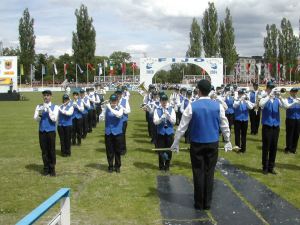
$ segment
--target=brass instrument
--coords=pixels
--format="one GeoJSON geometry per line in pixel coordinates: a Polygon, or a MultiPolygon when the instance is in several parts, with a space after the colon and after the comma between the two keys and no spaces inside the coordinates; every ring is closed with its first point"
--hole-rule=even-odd
{"type": "Polygon", "coordinates": [[[255,100],[255,109],[254,110],[256,114],[257,115],[259,108],[259,106],[258,105],[261,98],[261,92],[258,88],[255,100]]]}
{"type": "Polygon", "coordinates": [[[142,93],[140,94],[144,96],[148,94],[148,91],[146,87],[145,86],[145,82],[142,82],[138,87],[138,89],[140,89],[142,93]]]}
{"type": "Polygon", "coordinates": [[[163,114],[165,115],[164,122],[164,127],[165,129],[168,128],[167,119],[167,109],[165,108],[163,108],[163,114]]]}
{"type": "Polygon", "coordinates": [[[286,93],[286,89],[284,88],[279,89],[281,90],[275,90],[274,92],[274,96],[278,98],[282,96],[281,95],[286,93]]]}

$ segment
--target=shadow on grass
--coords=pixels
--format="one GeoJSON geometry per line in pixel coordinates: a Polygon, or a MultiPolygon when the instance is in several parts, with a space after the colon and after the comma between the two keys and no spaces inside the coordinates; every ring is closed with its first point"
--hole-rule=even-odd
{"type": "Polygon", "coordinates": [[[158,190],[155,188],[151,187],[147,190],[149,190],[148,193],[143,197],[155,197],[155,199],[158,195],[158,190]]]}
{"type": "Polygon", "coordinates": [[[137,132],[139,133],[135,133],[130,136],[130,138],[148,138],[148,133],[144,132],[137,132]]]}
{"type": "Polygon", "coordinates": [[[247,137],[247,141],[257,142],[261,143],[263,141],[260,139],[254,137],[256,136],[252,136],[248,135],[247,137]]]}
{"type": "Polygon", "coordinates": [[[106,172],[108,172],[108,168],[107,166],[103,164],[103,165],[99,163],[89,163],[91,164],[86,164],[85,167],[94,168],[92,169],[100,170],[106,172]]]}
{"type": "Polygon", "coordinates": [[[152,146],[151,148],[136,148],[132,150],[134,151],[141,152],[153,154],[156,154],[156,152],[151,150],[152,146]]]}
{"type": "Polygon", "coordinates": [[[26,169],[37,172],[40,174],[42,174],[43,169],[43,165],[37,164],[29,164],[25,166],[26,169]]]}
{"type": "Polygon", "coordinates": [[[150,141],[149,140],[141,139],[134,139],[133,141],[137,143],[150,143],[150,141]]]}
{"type": "Polygon", "coordinates": [[[177,160],[173,160],[172,162],[172,166],[182,168],[191,169],[192,167],[191,168],[191,163],[179,161],[177,160]]]}
{"type": "MultiPolygon", "coordinates": [[[[56,154],[57,155],[62,156],[61,151],[62,150],[55,150],[56,154]]],[[[71,146],[71,150],[72,152],[72,148],[71,146]]]]}
{"type": "Polygon", "coordinates": [[[300,166],[295,165],[291,164],[277,163],[274,165],[278,168],[292,170],[300,170],[300,166]]]}
{"type": "Polygon", "coordinates": [[[232,166],[239,168],[241,170],[248,172],[261,173],[262,171],[262,169],[260,168],[256,168],[250,167],[240,164],[233,164],[232,166]]]}
{"type": "Polygon", "coordinates": [[[158,170],[158,167],[153,164],[145,162],[134,162],[133,165],[137,168],[141,169],[145,169],[158,170]]]}
{"type": "Polygon", "coordinates": [[[96,148],[95,151],[102,152],[104,152],[105,154],[106,150],[105,148],[96,148]]]}
{"type": "Polygon", "coordinates": [[[262,150],[262,145],[257,145],[256,148],[258,150],[262,150]]]}

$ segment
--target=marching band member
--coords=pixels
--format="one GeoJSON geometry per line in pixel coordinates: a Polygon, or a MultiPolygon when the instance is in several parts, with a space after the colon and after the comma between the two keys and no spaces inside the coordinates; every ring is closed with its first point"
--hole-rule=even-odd
{"type": "Polygon", "coordinates": [[[153,121],[154,112],[156,108],[160,107],[160,103],[157,91],[152,91],[152,101],[147,105],[147,109],[149,112],[149,119],[152,132],[151,143],[153,143],[157,148],[157,128],[153,121]]]}
{"type": "Polygon", "coordinates": [[[123,85],[125,86],[122,86],[123,93],[123,97],[127,99],[129,102],[130,96],[130,92],[128,90],[127,86],[123,85]]]}
{"type": "Polygon", "coordinates": [[[198,88],[196,88],[193,90],[193,94],[192,101],[193,102],[199,99],[198,92],[199,91],[198,88]]]}
{"type": "Polygon", "coordinates": [[[71,146],[72,126],[72,117],[74,109],[72,105],[70,104],[70,100],[69,95],[65,94],[62,96],[63,103],[59,108],[58,122],[58,126],[57,128],[60,139],[61,149],[61,155],[64,157],[71,156],[71,146]]]}
{"type": "Polygon", "coordinates": [[[233,107],[234,99],[232,95],[232,92],[230,91],[230,87],[226,86],[228,87],[225,87],[225,98],[224,100],[226,104],[228,107],[226,111],[225,110],[225,114],[228,120],[229,124],[229,128],[231,131],[231,128],[234,123],[234,109],[233,107]]]}
{"type": "Polygon", "coordinates": [[[123,90],[121,89],[117,89],[115,93],[117,95],[118,99],[118,105],[123,108],[123,124],[122,128],[124,140],[124,146],[125,144],[124,152],[121,152],[122,155],[126,154],[127,149],[126,146],[126,133],[127,127],[128,115],[131,111],[129,103],[129,100],[127,98],[123,97],[123,90]]]}
{"type": "MultiPolygon", "coordinates": [[[[190,103],[191,105],[192,100],[192,96],[193,92],[190,90],[188,90],[186,94],[186,98],[184,99],[183,104],[182,104],[180,109],[181,113],[181,115],[190,103]]],[[[188,127],[187,132],[186,130],[184,137],[185,135],[185,143],[190,143],[190,130],[188,127]]]]}
{"type": "MultiPolygon", "coordinates": [[[[152,91],[155,90],[155,86],[151,84],[150,84],[148,88],[148,92],[146,96],[145,94],[143,101],[143,105],[147,105],[152,99],[152,91]]],[[[146,110],[145,109],[146,115],[146,119],[148,127],[148,133],[149,137],[152,137],[151,128],[151,124],[149,118],[149,112],[146,110]]]]}
{"type": "Polygon", "coordinates": [[[261,99],[261,94],[259,90],[258,89],[258,85],[257,83],[253,83],[253,91],[251,91],[249,96],[250,102],[254,104],[254,108],[250,110],[249,109],[251,128],[251,134],[257,135],[256,134],[258,133],[258,129],[259,127],[261,110],[258,104],[259,104],[259,100],[261,99]]]}
{"type": "Polygon", "coordinates": [[[285,153],[291,153],[295,154],[296,152],[299,138],[300,130],[300,101],[299,97],[297,100],[296,96],[298,92],[298,88],[292,88],[290,91],[290,97],[288,97],[288,99],[283,100],[283,104],[286,109],[286,122],[285,120],[286,126],[286,144],[285,153]]]}
{"type": "Polygon", "coordinates": [[[246,96],[244,91],[242,89],[238,91],[238,99],[234,101],[233,107],[234,109],[234,123],[235,141],[235,145],[241,148],[239,152],[244,153],[245,153],[246,149],[246,140],[248,124],[248,110],[250,110],[253,108],[253,104],[249,101],[247,96],[246,96]]]}
{"type": "Polygon", "coordinates": [[[102,109],[101,105],[102,103],[103,101],[104,103],[104,98],[103,94],[100,93],[99,87],[100,85],[95,86],[97,87],[97,90],[95,92],[95,101],[96,99],[95,103],[96,119],[96,125],[99,121],[99,117],[101,113],[102,109]]]}
{"type": "Polygon", "coordinates": [[[103,112],[102,112],[105,116],[105,140],[106,152],[108,164],[108,172],[112,173],[114,168],[117,173],[120,173],[121,161],[121,153],[125,151],[125,146],[122,127],[123,127],[123,111],[124,111],[123,107],[118,106],[118,98],[116,94],[112,94],[109,99],[110,101],[106,106],[103,112]]]}
{"type": "Polygon", "coordinates": [[[282,100],[275,95],[276,92],[274,91],[275,85],[269,80],[266,87],[266,93],[267,95],[260,100],[259,105],[261,107],[262,111],[262,160],[263,174],[267,174],[269,173],[273,174],[277,174],[274,169],[277,150],[277,147],[280,129],[280,109],[279,109],[282,105],[282,100]]]}
{"type": "Polygon", "coordinates": [[[75,145],[76,143],[76,136],[77,138],[77,145],[81,145],[82,131],[82,113],[84,110],[84,106],[82,101],[79,97],[79,95],[78,91],[73,91],[73,100],[71,103],[74,109],[73,116],[73,123],[72,140],[72,144],[75,145]]]}
{"type": "Polygon", "coordinates": [[[90,133],[92,132],[93,125],[92,127],[93,121],[93,102],[91,100],[93,97],[94,96],[90,94],[91,89],[90,88],[86,88],[86,93],[88,94],[86,94],[88,98],[89,103],[90,105],[88,109],[87,107],[88,113],[88,121],[87,132],[90,133]]]}
{"type": "Polygon", "coordinates": [[[179,114],[178,110],[179,110],[178,106],[180,103],[180,97],[179,88],[177,85],[174,89],[173,93],[170,96],[170,103],[173,108],[174,108],[176,115],[176,124],[179,125],[179,114]]]}
{"type": "Polygon", "coordinates": [[[101,102],[100,101],[99,96],[94,92],[94,88],[89,88],[89,95],[90,105],[91,115],[90,113],[91,119],[91,126],[93,127],[89,130],[91,130],[96,127],[97,121],[96,115],[97,117],[96,108],[96,104],[101,102]]]}
{"type": "Polygon", "coordinates": [[[232,147],[230,141],[230,132],[224,108],[217,102],[211,99],[208,95],[211,89],[211,85],[209,81],[205,80],[202,80],[198,82],[197,86],[199,90],[199,100],[195,101],[187,107],[183,114],[181,122],[175,134],[174,142],[171,147],[175,151],[179,152],[179,145],[180,139],[189,126],[191,139],[190,148],[190,154],[193,172],[194,190],[194,207],[201,210],[210,208],[212,197],[214,175],[214,171],[218,156],[218,151],[219,131],[221,128],[225,141],[225,151],[232,150],[232,147]]]}
{"type": "MultiPolygon", "coordinates": [[[[162,105],[154,110],[153,122],[157,127],[157,148],[168,148],[172,145],[174,137],[173,138],[174,132],[173,125],[175,124],[176,120],[176,115],[174,109],[168,103],[168,96],[166,95],[162,95],[160,99],[160,104],[162,105]]],[[[163,170],[168,171],[169,169],[170,163],[172,156],[172,152],[170,151],[160,151],[159,153],[158,151],[159,161],[159,170],[163,170]]]]}
{"type": "Polygon", "coordinates": [[[186,95],[187,89],[184,87],[183,86],[180,90],[179,101],[177,105],[178,105],[178,111],[177,120],[176,120],[178,124],[179,124],[181,120],[182,114],[180,110],[181,106],[182,105],[185,98],[186,98],[186,95]]]}
{"type": "Polygon", "coordinates": [[[84,106],[84,110],[82,112],[82,138],[85,139],[88,131],[88,111],[90,108],[90,103],[88,95],[86,95],[84,89],[82,89],[78,92],[80,93],[80,98],[84,106]]]}
{"type": "Polygon", "coordinates": [[[43,175],[47,175],[50,174],[50,176],[56,176],[55,168],[56,160],[55,144],[56,136],[56,123],[58,116],[58,106],[51,103],[52,93],[49,89],[42,92],[43,96],[43,104],[37,105],[34,115],[34,119],[39,122],[39,140],[40,146],[42,153],[42,157],[44,166],[43,171],[43,175]]]}

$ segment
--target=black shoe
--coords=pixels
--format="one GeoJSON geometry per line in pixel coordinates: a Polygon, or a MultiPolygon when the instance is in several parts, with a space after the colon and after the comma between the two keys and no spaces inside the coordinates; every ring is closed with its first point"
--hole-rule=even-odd
{"type": "Polygon", "coordinates": [[[204,210],[210,210],[211,207],[209,206],[204,206],[204,210]]]}
{"type": "Polygon", "coordinates": [[[120,173],[120,168],[115,168],[116,173],[120,173]]]}
{"type": "Polygon", "coordinates": [[[49,175],[49,171],[47,170],[43,170],[42,173],[43,176],[48,176],[49,175]]]}
{"type": "Polygon", "coordinates": [[[111,173],[113,172],[113,168],[112,167],[108,167],[108,172],[111,173]]]}
{"type": "Polygon", "coordinates": [[[50,173],[49,173],[51,177],[55,177],[56,175],[55,169],[53,169],[55,168],[51,169],[50,173]]]}
{"type": "Polygon", "coordinates": [[[267,169],[263,169],[262,173],[265,175],[269,174],[268,173],[268,170],[267,169]]]}
{"type": "Polygon", "coordinates": [[[194,204],[194,208],[197,210],[203,210],[203,208],[196,204],[194,204]]]}
{"type": "Polygon", "coordinates": [[[269,169],[268,172],[274,175],[278,174],[277,173],[274,169],[269,169]]]}
{"type": "Polygon", "coordinates": [[[284,150],[284,153],[287,154],[290,152],[288,150],[284,150]]]}

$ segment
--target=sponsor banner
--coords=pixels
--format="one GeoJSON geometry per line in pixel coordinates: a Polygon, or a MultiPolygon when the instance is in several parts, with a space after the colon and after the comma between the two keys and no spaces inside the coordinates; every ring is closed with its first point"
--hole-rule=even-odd
{"type": "Polygon", "coordinates": [[[17,56],[0,56],[0,84],[3,85],[13,85],[13,90],[17,90],[17,77],[18,73],[17,56]]]}

